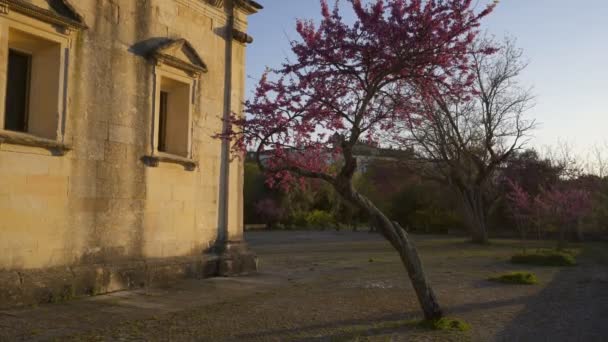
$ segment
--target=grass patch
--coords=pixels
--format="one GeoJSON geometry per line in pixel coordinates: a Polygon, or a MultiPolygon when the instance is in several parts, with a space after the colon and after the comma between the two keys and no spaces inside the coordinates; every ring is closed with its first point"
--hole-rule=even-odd
{"type": "Polygon", "coordinates": [[[575,251],[541,250],[534,253],[524,253],[513,255],[511,258],[511,262],[515,264],[520,264],[542,266],[572,266],[576,265],[575,251]]]}
{"type": "Polygon", "coordinates": [[[465,332],[470,330],[470,325],[462,320],[449,318],[443,318],[436,320],[425,320],[421,321],[418,325],[423,328],[432,330],[451,331],[460,331],[465,332]]]}
{"type": "Polygon", "coordinates": [[[498,276],[494,277],[490,277],[489,280],[492,281],[509,284],[519,284],[530,285],[537,284],[538,280],[536,276],[532,273],[528,272],[511,272],[498,276]]]}

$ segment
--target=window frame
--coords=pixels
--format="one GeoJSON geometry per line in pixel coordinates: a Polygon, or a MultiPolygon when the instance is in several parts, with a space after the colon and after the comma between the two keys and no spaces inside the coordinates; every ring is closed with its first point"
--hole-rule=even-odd
{"type": "Polygon", "coordinates": [[[194,104],[194,94],[196,83],[196,78],[192,76],[187,72],[165,64],[160,62],[155,65],[154,78],[154,100],[151,157],[162,157],[157,159],[163,161],[170,161],[195,163],[192,158],[192,134],[193,124],[192,115],[194,104]],[[189,87],[187,108],[187,124],[186,155],[182,155],[163,151],[159,149],[160,110],[162,82],[163,78],[173,81],[185,84],[189,87]]]}
{"type": "Polygon", "coordinates": [[[65,143],[65,121],[68,114],[67,104],[69,59],[70,49],[70,30],[58,30],[56,26],[28,16],[23,14],[11,11],[8,15],[0,15],[0,144],[5,143],[46,148],[50,150],[53,155],[63,155],[71,149],[71,145],[65,143]],[[24,132],[5,129],[6,111],[6,100],[8,85],[8,69],[9,49],[30,55],[32,63],[35,53],[14,46],[11,42],[11,31],[16,31],[32,37],[36,40],[40,40],[42,44],[57,44],[58,53],[56,101],[53,101],[53,107],[58,106],[52,111],[58,115],[52,119],[56,125],[50,137],[30,132],[32,115],[31,96],[33,79],[36,75],[32,64],[29,69],[30,74],[28,83],[27,120],[28,131],[24,132]]]}
{"type": "MultiPolygon", "coordinates": [[[[148,57],[153,67],[153,73],[152,106],[150,130],[150,142],[147,154],[141,159],[146,166],[156,167],[162,162],[181,164],[188,171],[194,171],[198,166],[198,162],[194,159],[192,150],[193,140],[193,113],[196,102],[198,88],[201,74],[207,72],[207,66],[191,44],[185,39],[166,38],[149,52],[148,57]],[[158,141],[160,93],[163,78],[180,83],[185,83],[189,88],[188,94],[187,133],[186,157],[158,151],[158,141]]],[[[178,90],[176,95],[180,95],[178,90]]]]}

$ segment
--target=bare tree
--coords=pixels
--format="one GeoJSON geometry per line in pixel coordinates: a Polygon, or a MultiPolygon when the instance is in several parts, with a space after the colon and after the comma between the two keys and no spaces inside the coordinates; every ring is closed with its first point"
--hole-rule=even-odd
{"type": "Polygon", "coordinates": [[[592,174],[596,174],[599,178],[603,178],[608,176],[608,141],[606,141],[602,144],[595,144],[591,149],[590,155],[588,163],[589,167],[588,173],[592,174]]]}
{"type": "Polygon", "coordinates": [[[543,154],[544,159],[549,161],[555,169],[560,170],[560,179],[568,180],[575,179],[583,175],[585,171],[591,167],[589,163],[584,161],[576,152],[572,142],[562,139],[558,139],[556,145],[548,146],[544,146],[542,154],[543,154]]]}
{"type": "Polygon", "coordinates": [[[456,75],[444,82],[445,89],[437,88],[432,91],[424,89],[420,92],[426,95],[420,102],[418,112],[403,128],[406,133],[398,140],[399,144],[407,144],[415,149],[422,175],[448,185],[454,190],[461,202],[464,216],[470,229],[473,242],[484,243],[488,242],[487,215],[496,198],[490,194],[494,184],[496,170],[516,151],[522,148],[528,140],[529,134],[535,127],[535,121],[526,119],[524,114],[535,104],[531,88],[523,88],[518,79],[528,63],[522,59],[523,52],[515,46],[515,39],[507,38],[498,43],[487,37],[479,40],[471,56],[474,74],[465,81],[462,75],[456,75]],[[466,96],[456,96],[448,89],[460,83],[472,88],[466,96]],[[495,54],[487,54],[488,49],[497,49],[495,54]]]}

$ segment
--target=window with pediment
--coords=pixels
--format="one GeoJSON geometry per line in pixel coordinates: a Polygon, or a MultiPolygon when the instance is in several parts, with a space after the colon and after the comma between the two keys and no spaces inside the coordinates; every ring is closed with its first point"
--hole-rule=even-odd
{"type": "Polygon", "coordinates": [[[163,161],[182,161],[189,169],[196,166],[192,159],[192,113],[194,101],[194,94],[200,75],[207,70],[206,65],[190,44],[185,39],[169,39],[153,51],[150,56],[154,61],[155,66],[154,73],[154,105],[151,146],[152,153],[150,157],[154,162],[163,161]]]}

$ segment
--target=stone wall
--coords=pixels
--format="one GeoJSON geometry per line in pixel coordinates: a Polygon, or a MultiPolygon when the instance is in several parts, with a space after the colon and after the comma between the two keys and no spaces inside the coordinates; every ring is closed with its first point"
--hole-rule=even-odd
{"type": "MultiPolygon", "coordinates": [[[[226,99],[227,4],[217,7],[200,0],[80,0],[69,3],[82,17],[87,29],[67,32],[67,90],[61,142],[72,149],[61,156],[47,148],[0,142],[0,288],[8,289],[13,282],[23,288],[35,283],[22,275],[52,275],[38,278],[57,285],[31,285],[37,288],[64,288],[76,293],[97,293],[143,285],[159,269],[172,273],[205,275],[216,269],[213,257],[203,255],[214,246],[220,229],[227,230],[227,240],[239,240],[242,236],[242,164],[233,161],[229,169],[228,222],[221,224],[219,214],[222,143],[211,136],[221,131],[226,99]],[[200,76],[194,95],[192,118],[192,158],[199,166],[190,171],[181,164],[161,162],[156,165],[145,164],[143,159],[150,151],[153,118],[154,64],[146,54],[158,39],[187,39],[208,67],[208,71],[200,76]],[[162,263],[169,259],[170,268],[162,263]]],[[[245,45],[233,40],[231,110],[240,111],[244,88],[245,45]]],[[[238,9],[236,25],[239,30],[246,31],[246,14],[238,9]]],[[[34,20],[32,24],[47,30],[57,30],[54,26],[34,20]]],[[[4,290],[4,300],[19,296],[4,290]]],[[[4,27],[7,18],[0,16],[0,28],[4,27]]],[[[44,6],[45,0],[34,0],[35,5],[44,6]]],[[[34,297],[47,298],[48,291],[34,297]]]]}

